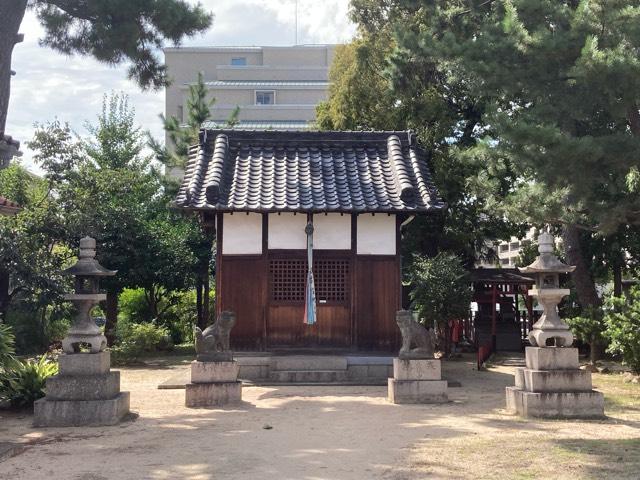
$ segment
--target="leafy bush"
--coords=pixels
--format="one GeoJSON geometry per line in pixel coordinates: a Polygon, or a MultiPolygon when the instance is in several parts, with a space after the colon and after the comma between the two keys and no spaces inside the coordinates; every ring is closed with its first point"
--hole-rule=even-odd
{"type": "Polygon", "coordinates": [[[2,371],[15,361],[14,354],[15,356],[15,337],[12,328],[8,325],[4,324],[0,324],[0,373],[2,371]]]}
{"type": "Polygon", "coordinates": [[[413,308],[418,311],[420,319],[424,319],[427,326],[437,324],[442,327],[450,320],[465,318],[468,314],[472,293],[468,281],[466,272],[457,256],[445,253],[441,253],[432,258],[415,256],[409,273],[412,289],[410,296],[413,308]]]}
{"type": "Polygon", "coordinates": [[[32,406],[34,402],[45,395],[44,391],[47,378],[57,373],[58,369],[58,364],[50,360],[45,356],[41,356],[39,359],[16,362],[9,370],[5,371],[2,381],[2,391],[0,391],[0,396],[9,401],[12,406],[19,408],[32,406]]]}
{"type": "MultiPolygon", "coordinates": [[[[162,299],[158,307],[161,313],[158,318],[152,318],[145,294],[143,289],[125,289],[119,296],[119,306],[120,314],[118,322],[137,323],[147,323],[152,322],[168,329],[174,344],[193,342],[193,327],[197,319],[196,296],[195,290],[180,292],[173,292],[162,299]]],[[[215,296],[213,290],[210,295],[210,310],[214,311],[215,296]]]]}
{"type": "Polygon", "coordinates": [[[124,289],[118,299],[118,306],[121,316],[127,321],[133,323],[151,322],[153,320],[144,293],[144,289],[139,288],[137,289],[124,289]]]}
{"type": "Polygon", "coordinates": [[[137,324],[122,321],[118,323],[117,330],[117,344],[112,350],[114,361],[121,364],[131,362],[136,360],[145,353],[155,352],[172,348],[172,343],[168,328],[156,326],[152,323],[145,323],[137,324]]]}
{"type": "Polygon", "coordinates": [[[602,310],[598,308],[592,308],[583,311],[581,315],[572,318],[568,318],[567,322],[572,332],[577,339],[589,345],[590,349],[590,360],[593,365],[597,359],[598,346],[604,345],[605,341],[604,332],[606,327],[603,318],[602,310]]]}
{"type": "Polygon", "coordinates": [[[610,340],[610,344],[607,350],[608,352],[622,355],[623,359],[635,373],[640,374],[640,287],[633,287],[625,296],[619,297],[610,297],[606,302],[605,307],[606,311],[604,321],[605,319],[606,330],[603,335],[610,340]]]}
{"type": "Polygon", "coordinates": [[[50,322],[47,326],[46,332],[49,343],[60,342],[66,335],[71,325],[71,321],[67,319],[58,319],[50,322]]]}

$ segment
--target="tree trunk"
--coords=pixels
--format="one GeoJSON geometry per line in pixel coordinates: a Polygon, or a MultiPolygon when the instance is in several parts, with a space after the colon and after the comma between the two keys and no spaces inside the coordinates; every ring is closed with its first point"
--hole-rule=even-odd
{"type": "Polygon", "coordinates": [[[580,239],[580,231],[576,225],[566,225],[563,232],[563,238],[567,259],[567,263],[576,267],[574,271],[571,275],[576,291],[579,302],[582,308],[597,307],[602,304],[598,296],[595,284],[588,267],[588,262],[584,257],[580,239]]]}
{"type": "Polygon", "coordinates": [[[622,297],[622,265],[620,261],[616,261],[612,267],[613,273],[613,292],[614,296],[618,297],[622,297]]]}
{"type": "Polygon", "coordinates": [[[106,313],[105,334],[108,346],[113,346],[116,339],[116,332],[118,309],[118,291],[107,291],[106,306],[106,313]]]}
{"type": "Polygon", "coordinates": [[[11,70],[11,61],[14,45],[22,40],[18,32],[24,16],[27,4],[27,0],[0,0],[0,139],[4,137],[10,94],[11,70]]]}
{"type": "Polygon", "coordinates": [[[0,268],[0,324],[6,322],[6,317],[10,301],[9,286],[9,274],[4,270],[0,268]]]}
{"type": "MultiPolygon", "coordinates": [[[[567,259],[567,263],[576,267],[571,275],[577,293],[578,301],[583,309],[592,308],[596,308],[601,305],[601,301],[598,296],[595,284],[588,267],[588,261],[585,259],[581,244],[580,231],[575,225],[566,225],[563,232],[563,238],[567,259]]],[[[593,365],[599,359],[601,352],[594,338],[590,343],[590,360],[593,365]]]]}

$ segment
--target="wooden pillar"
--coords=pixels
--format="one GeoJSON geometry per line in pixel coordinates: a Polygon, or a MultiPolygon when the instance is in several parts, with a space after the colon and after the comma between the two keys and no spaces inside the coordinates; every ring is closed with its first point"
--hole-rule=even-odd
{"type": "Polygon", "coordinates": [[[497,287],[494,282],[492,285],[492,322],[491,326],[492,344],[492,351],[496,351],[497,342],[496,331],[496,313],[497,291],[497,287]]]}
{"type": "Polygon", "coordinates": [[[516,320],[521,331],[521,338],[523,338],[525,333],[525,329],[521,321],[519,307],[519,302],[518,298],[519,292],[519,285],[515,284],[514,284],[512,289],[514,293],[515,307],[515,312],[516,320]]]}

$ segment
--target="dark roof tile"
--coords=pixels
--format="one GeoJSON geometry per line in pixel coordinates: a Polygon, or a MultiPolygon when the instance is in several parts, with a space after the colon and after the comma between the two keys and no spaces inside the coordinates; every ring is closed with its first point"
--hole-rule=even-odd
{"type": "Polygon", "coordinates": [[[177,206],[188,209],[228,211],[316,211],[361,212],[425,212],[444,208],[431,179],[424,153],[409,132],[330,132],[308,131],[248,131],[228,130],[201,130],[201,144],[191,148],[183,182],[176,200],[177,206]]]}

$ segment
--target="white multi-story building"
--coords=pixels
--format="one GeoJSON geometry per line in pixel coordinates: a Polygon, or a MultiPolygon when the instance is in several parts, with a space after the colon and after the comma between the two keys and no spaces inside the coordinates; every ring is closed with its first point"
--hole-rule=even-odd
{"type": "Polygon", "coordinates": [[[181,122],[186,120],[186,106],[190,87],[197,79],[198,72],[202,72],[211,99],[215,98],[211,121],[207,126],[213,128],[225,125],[235,109],[239,107],[239,123],[236,128],[257,129],[305,129],[314,121],[316,105],[328,96],[328,71],[334,55],[334,45],[297,45],[288,47],[193,47],[164,49],[165,60],[172,83],[166,90],[165,115],[177,117],[181,122]]]}

